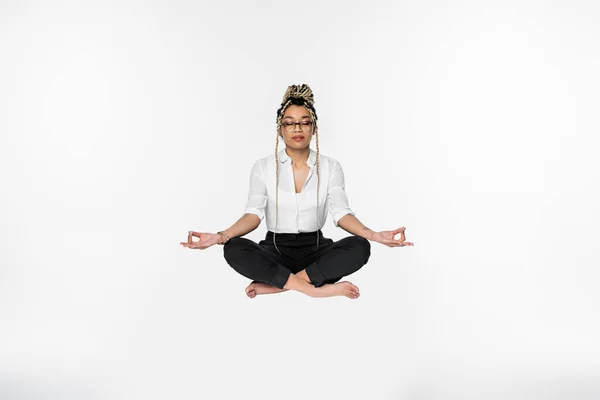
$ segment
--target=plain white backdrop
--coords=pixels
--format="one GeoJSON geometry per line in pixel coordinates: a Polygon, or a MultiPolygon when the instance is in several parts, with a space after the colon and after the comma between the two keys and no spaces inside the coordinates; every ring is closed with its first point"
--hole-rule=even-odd
{"type": "MultiPolygon", "coordinates": [[[[600,7],[594,1],[401,2],[129,1],[3,1],[0,13],[0,399],[42,399],[398,399],[421,400],[488,399],[597,399],[600,395],[598,231],[600,195],[599,129],[600,7]],[[361,298],[312,299],[294,291],[248,299],[243,291],[249,281],[226,265],[221,245],[196,251],[180,247],[189,230],[215,233],[232,225],[243,213],[253,161],[274,153],[276,111],[288,84],[310,84],[319,118],[320,152],[342,163],[351,208],[365,225],[378,231],[404,227],[415,247],[392,248],[373,242],[370,263],[347,279],[361,288],[361,298]]],[[[329,215],[323,233],[336,241],[350,234],[334,226],[329,215]]],[[[266,235],[265,223],[245,237],[258,241],[266,235]]]]}

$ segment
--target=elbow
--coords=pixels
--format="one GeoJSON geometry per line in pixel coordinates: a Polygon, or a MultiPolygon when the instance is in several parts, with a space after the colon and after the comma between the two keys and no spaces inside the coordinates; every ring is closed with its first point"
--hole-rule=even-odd
{"type": "Polygon", "coordinates": [[[251,213],[246,213],[245,216],[251,221],[252,225],[252,230],[255,230],[260,224],[262,220],[257,214],[251,213]]]}
{"type": "Polygon", "coordinates": [[[337,221],[337,223],[334,219],[334,225],[343,229],[345,229],[343,225],[344,225],[346,220],[351,219],[347,217],[349,216],[353,216],[356,214],[353,212],[349,211],[342,215],[337,221]]]}

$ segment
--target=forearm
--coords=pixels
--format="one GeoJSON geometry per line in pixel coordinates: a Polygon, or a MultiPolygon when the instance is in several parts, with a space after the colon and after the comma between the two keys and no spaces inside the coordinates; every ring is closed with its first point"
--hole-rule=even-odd
{"type": "Polygon", "coordinates": [[[360,222],[355,216],[350,214],[347,214],[338,221],[339,228],[340,227],[351,234],[362,237],[371,241],[375,232],[370,229],[360,222]]]}
{"type": "MultiPolygon", "coordinates": [[[[222,232],[230,239],[236,237],[243,236],[252,231],[256,229],[260,224],[261,220],[256,214],[246,213],[239,219],[230,227],[222,232]]],[[[225,240],[224,238],[221,240],[225,240]]]]}

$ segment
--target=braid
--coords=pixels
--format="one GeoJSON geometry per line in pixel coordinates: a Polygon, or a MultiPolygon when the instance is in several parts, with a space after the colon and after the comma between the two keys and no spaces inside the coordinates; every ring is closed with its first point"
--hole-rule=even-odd
{"type": "MultiPolygon", "coordinates": [[[[276,228],[278,225],[278,188],[279,180],[278,167],[279,163],[278,156],[278,150],[279,136],[281,128],[281,124],[283,116],[285,109],[291,104],[291,99],[288,99],[282,106],[279,110],[284,110],[280,113],[278,110],[277,123],[276,145],[275,152],[276,174],[276,228]]],[[[289,92],[289,87],[288,90],[289,92]]]]}
{"type": "MultiPolygon", "coordinates": [[[[310,87],[306,84],[300,85],[292,85],[288,87],[283,97],[280,108],[277,111],[276,129],[277,129],[275,153],[276,173],[276,229],[278,225],[278,197],[279,175],[278,145],[283,116],[287,108],[292,104],[297,105],[304,106],[309,112],[312,120],[313,132],[316,136],[317,157],[316,158],[317,182],[317,223],[319,220],[319,191],[320,185],[319,162],[319,145],[318,136],[317,115],[313,105],[314,101],[314,96],[310,87]]],[[[317,234],[317,249],[319,238],[317,234]]]]}
{"type": "Polygon", "coordinates": [[[285,93],[283,98],[282,103],[286,101],[288,98],[293,97],[301,98],[305,100],[312,105],[314,102],[314,96],[310,88],[306,83],[301,85],[292,85],[288,87],[285,93]]]}

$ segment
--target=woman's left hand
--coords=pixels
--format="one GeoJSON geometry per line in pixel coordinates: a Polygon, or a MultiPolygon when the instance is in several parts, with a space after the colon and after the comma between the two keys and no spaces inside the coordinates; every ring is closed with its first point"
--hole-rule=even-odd
{"type": "Polygon", "coordinates": [[[412,246],[415,244],[407,241],[404,233],[406,228],[402,227],[395,230],[387,231],[375,232],[373,236],[372,240],[386,245],[389,247],[395,247],[412,246]],[[398,239],[394,239],[394,236],[398,234],[399,232],[402,236],[398,239]]]}

